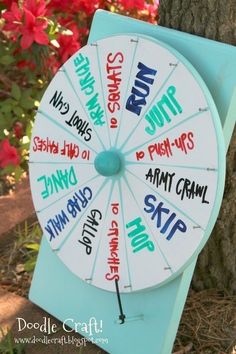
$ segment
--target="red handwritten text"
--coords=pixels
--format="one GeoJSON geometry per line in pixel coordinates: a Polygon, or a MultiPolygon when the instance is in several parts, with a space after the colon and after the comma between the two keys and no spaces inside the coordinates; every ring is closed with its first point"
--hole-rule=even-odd
{"type": "MultiPolygon", "coordinates": [[[[107,56],[107,61],[106,68],[108,84],[107,83],[108,93],[108,100],[107,107],[109,112],[113,115],[119,110],[120,110],[120,94],[121,74],[121,70],[122,66],[119,64],[122,64],[124,60],[124,55],[120,52],[118,52],[114,54],[110,52],[107,56]]],[[[116,116],[112,116],[110,120],[110,128],[117,128],[118,124],[116,116]]]]}
{"type": "Polygon", "coordinates": [[[107,235],[109,238],[109,256],[107,259],[107,263],[109,268],[109,272],[105,275],[106,280],[110,281],[115,280],[119,280],[119,268],[120,260],[118,252],[119,250],[119,225],[115,217],[119,212],[119,204],[117,203],[113,203],[111,204],[112,212],[113,216],[114,214],[114,218],[111,222],[109,230],[107,235]]]}
{"type": "Polygon", "coordinates": [[[90,150],[82,150],[78,145],[74,143],[70,143],[64,140],[63,144],[59,145],[61,143],[54,140],[49,139],[48,137],[44,139],[39,137],[40,136],[35,136],[33,139],[33,151],[36,152],[48,152],[46,153],[69,157],[71,159],[75,158],[79,158],[79,157],[84,160],[89,160],[90,158],[90,150]]]}
{"type": "Polygon", "coordinates": [[[171,142],[169,138],[167,138],[161,141],[151,144],[147,146],[146,150],[142,150],[138,151],[135,152],[135,156],[137,161],[141,160],[145,157],[148,156],[152,162],[157,156],[160,157],[165,156],[169,158],[173,155],[176,150],[181,150],[184,154],[188,154],[190,150],[194,150],[194,142],[193,138],[194,136],[193,132],[186,132],[188,133],[183,133],[177,138],[176,138],[172,141],[171,142]]]}

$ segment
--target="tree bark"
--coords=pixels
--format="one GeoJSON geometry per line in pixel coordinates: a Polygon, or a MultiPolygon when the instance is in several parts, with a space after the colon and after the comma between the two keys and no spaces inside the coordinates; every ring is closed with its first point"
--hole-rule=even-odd
{"type": "MultiPolygon", "coordinates": [[[[230,147],[227,156],[227,166],[226,181],[224,197],[219,216],[211,236],[209,240],[199,256],[192,282],[192,287],[196,290],[201,290],[205,288],[211,288],[226,289],[231,293],[236,293],[236,130],[231,141],[230,147]]],[[[160,0],[159,13],[160,18],[159,23],[160,25],[227,43],[236,45],[236,0],[229,0],[225,1],[219,0],[160,0]]]]}
{"type": "Polygon", "coordinates": [[[215,0],[160,0],[159,15],[160,13],[160,25],[167,27],[174,28],[186,32],[206,37],[212,39],[236,45],[236,0],[229,0],[225,1],[215,0]]]}

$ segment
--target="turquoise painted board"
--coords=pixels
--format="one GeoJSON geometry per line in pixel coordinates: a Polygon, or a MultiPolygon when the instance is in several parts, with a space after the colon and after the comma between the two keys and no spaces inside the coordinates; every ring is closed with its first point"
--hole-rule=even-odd
{"type": "MultiPolygon", "coordinates": [[[[94,342],[106,351],[113,354],[121,354],[170,353],[172,347],[179,321],[179,316],[174,311],[176,307],[181,314],[184,305],[183,296],[183,292],[180,293],[180,284],[184,289],[186,294],[188,290],[188,285],[191,279],[192,272],[195,264],[189,265],[189,272],[185,273],[168,284],[156,290],[138,294],[122,294],[122,303],[124,312],[127,317],[127,321],[124,325],[120,325],[117,320],[119,311],[116,296],[110,293],[88,285],[70,272],[51,250],[45,237],[42,242],[30,294],[30,300],[42,308],[62,321],[70,318],[77,322],[84,322],[89,323],[89,318],[94,317],[99,321],[103,321],[102,333],[93,333],[94,342]]],[[[80,332],[83,336],[87,337],[86,333],[80,332]]],[[[69,324],[73,322],[66,322],[69,324]]]]}
{"type": "Polygon", "coordinates": [[[181,273],[202,248],[214,223],[223,193],[225,152],[221,126],[216,108],[208,90],[196,71],[179,53],[151,37],[120,35],[96,41],[96,45],[87,45],[65,63],[49,85],[40,105],[33,130],[30,154],[30,178],[34,203],[40,223],[53,250],[71,271],[92,285],[111,291],[115,291],[114,279],[118,278],[121,292],[134,292],[162,285],[181,273]],[[56,148],[52,151],[49,144],[47,150],[41,151],[41,141],[53,141],[56,148]],[[90,80],[84,78],[88,69],[92,72],[90,80]],[[85,116],[88,111],[92,118],[96,117],[96,121],[85,116]],[[146,98],[136,99],[136,91],[139,98],[141,94],[146,98]]]}
{"type": "Polygon", "coordinates": [[[211,93],[217,107],[222,124],[226,141],[226,146],[228,146],[235,122],[235,116],[232,115],[226,120],[230,105],[235,103],[235,97],[232,101],[234,91],[236,87],[235,76],[236,78],[236,69],[235,65],[236,59],[236,48],[230,45],[196,36],[186,33],[150,24],[123,16],[113,14],[102,10],[98,10],[95,15],[90,32],[89,39],[90,43],[113,34],[124,33],[138,33],[152,37],[160,40],[174,48],[186,58],[192,64],[202,77],[211,93]]]}
{"type": "MultiPolygon", "coordinates": [[[[97,344],[105,350],[111,353],[125,353],[129,354],[138,353],[155,353],[166,354],[170,353],[176,333],[197,257],[194,257],[183,273],[170,282],[159,288],[140,293],[122,294],[122,300],[124,311],[127,317],[126,323],[122,326],[117,323],[118,313],[118,306],[115,294],[90,286],[71,273],[51,250],[44,237],[42,243],[30,293],[31,300],[62,321],[72,317],[77,322],[89,322],[91,316],[103,321],[103,333],[93,333],[93,337],[97,340],[97,344]],[[104,342],[99,338],[108,339],[108,343],[104,342]]],[[[207,40],[166,29],[150,25],[134,20],[104,12],[98,10],[94,19],[89,39],[90,43],[113,34],[122,33],[140,33],[160,39],[178,50],[196,66],[190,59],[190,53],[194,47],[196,52],[200,45],[206,45],[207,40]],[[177,48],[172,42],[175,37],[174,43],[183,43],[177,48]],[[185,35],[189,38],[187,42],[185,35]],[[191,48],[188,47],[191,41],[191,48]]],[[[233,83],[229,74],[233,68],[228,65],[225,79],[229,77],[229,82],[225,86],[224,94],[220,95],[221,103],[215,97],[220,93],[216,90],[214,99],[221,114],[222,125],[226,127],[225,132],[226,147],[228,145],[234,124],[232,120],[233,102],[227,116],[228,106],[231,101],[233,83]],[[220,110],[222,101],[224,105],[220,110]]],[[[218,61],[211,79],[220,73],[218,71],[226,57],[222,53],[224,48],[230,57],[234,52],[230,46],[220,45],[220,50],[217,43],[210,41],[211,44],[207,43],[208,49],[207,53],[211,52],[208,45],[222,54],[218,57],[218,61]]],[[[208,79],[207,86],[213,85],[207,74],[204,61],[197,69],[204,78],[204,70],[208,79]]],[[[81,334],[86,336],[86,332],[81,334]]]]}

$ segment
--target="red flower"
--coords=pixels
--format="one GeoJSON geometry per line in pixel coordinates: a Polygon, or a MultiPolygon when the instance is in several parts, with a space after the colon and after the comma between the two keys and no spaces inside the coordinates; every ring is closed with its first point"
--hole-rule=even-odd
{"type": "Polygon", "coordinates": [[[156,0],[155,1],[153,5],[151,4],[147,4],[146,2],[145,7],[145,8],[148,12],[148,21],[152,23],[157,23],[158,17],[158,10],[159,2],[160,1],[156,0]]]}
{"type": "Polygon", "coordinates": [[[44,0],[25,0],[24,3],[24,9],[26,9],[32,13],[35,17],[40,17],[45,16],[46,10],[46,4],[44,0]]]}
{"type": "Polygon", "coordinates": [[[2,17],[6,20],[6,24],[4,25],[3,30],[8,31],[12,31],[19,32],[22,25],[22,11],[20,10],[15,2],[13,2],[9,11],[5,11],[2,15],[2,17]]]}
{"type": "Polygon", "coordinates": [[[124,8],[126,10],[135,9],[139,10],[143,10],[145,6],[145,0],[119,0],[121,4],[124,8]]]}
{"type": "Polygon", "coordinates": [[[77,9],[81,11],[83,11],[87,14],[90,15],[94,12],[99,8],[100,1],[98,0],[89,0],[91,1],[84,0],[80,0],[78,3],[77,9]]]}
{"type": "Polygon", "coordinates": [[[21,139],[23,135],[23,126],[21,122],[17,121],[14,125],[13,127],[13,131],[15,135],[15,136],[17,139],[21,139]]]}
{"type": "Polygon", "coordinates": [[[79,12],[83,11],[88,15],[90,15],[95,12],[95,10],[99,8],[99,7],[103,0],[56,0],[51,0],[48,4],[47,8],[52,9],[54,13],[56,11],[57,11],[69,13],[73,13],[75,14],[79,12]]]}
{"type": "Polygon", "coordinates": [[[31,43],[35,42],[39,44],[47,45],[49,41],[47,35],[43,30],[48,27],[47,26],[47,21],[34,16],[30,11],[25,8],[24,9],[25,21],[24,26],[22,30],[21,46],[24,50],[28,48],[33,44],[31,43]]]}
{"type": "Polygon", "coordinates": [[[61,64],[62,63],[58,62],[57,57],[56,59],[55,55],[50,55],[52,56],[49,56],[46,62],[47,69],[49,69],[52,73],[53,74],[55,75],[59,68],[60,68],[61,64]]]}
{"type": "Polygon", "coordinates": [[[11,146],[8,139],[7,138],[0,142],[0,168],[4,168],[9,165],[19,165],[20,161],[20,158],[15,147],[11,146]]]}
{"type": "Polygon", "coordinates": [[[18,64],[16,64],[19,69],[22,69],[27,68],[33,71],[35,70],[36,66],[36,64],[28,60],[21,60],[16,63],[18,64]]]}
{"type": "Polygon", "coordinates": [[[58,39],[58,42],[60,46],[58,50],[59,56],[60,54],[61,62],[63,63],[72,55],[77,51],[79,50],[81,46],[78,39],[79,35],[79,32],[77,27],[76,24],[71,24],[71,25],[67,27],[67,28],[71,30],[73,34],[71,35],[65,35],[61,34],[58,39]]]}
{"type": "Polygon", "coordinates": [[[14,1],[15,0],[3,0],[3,3],[7,6],[5,7],[10,8],[12,4],[14,1]]]}
{"type": "Polygon", "coordinates": [[[48,4],[47,8],[52,9],[55,11],[66,12],[68,13],[69,8],[70,10],[71,5],[71,1],[69,0],[51,0],[48,4]]]}

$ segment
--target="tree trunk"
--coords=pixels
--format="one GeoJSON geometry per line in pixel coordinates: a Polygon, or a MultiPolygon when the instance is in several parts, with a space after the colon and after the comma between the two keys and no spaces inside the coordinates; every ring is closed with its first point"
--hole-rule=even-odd
{"type": "MultiPolygon", "coordinates": [[[[197,290],[214,287],[220,289],[226,289],[231,293],[236,293],[236,132],[235,130],[227,156],[227,173],[224,197],[219,216],[211,236],[199,257],[192,282],[192,287],[197,290]]],[[[236,0],[229,0],[225,1],[219,0],[160,0],[159,12],[160,18],[159,24],[163,26],[205,37],[231,44],[236,45],[236,0]]]]}

